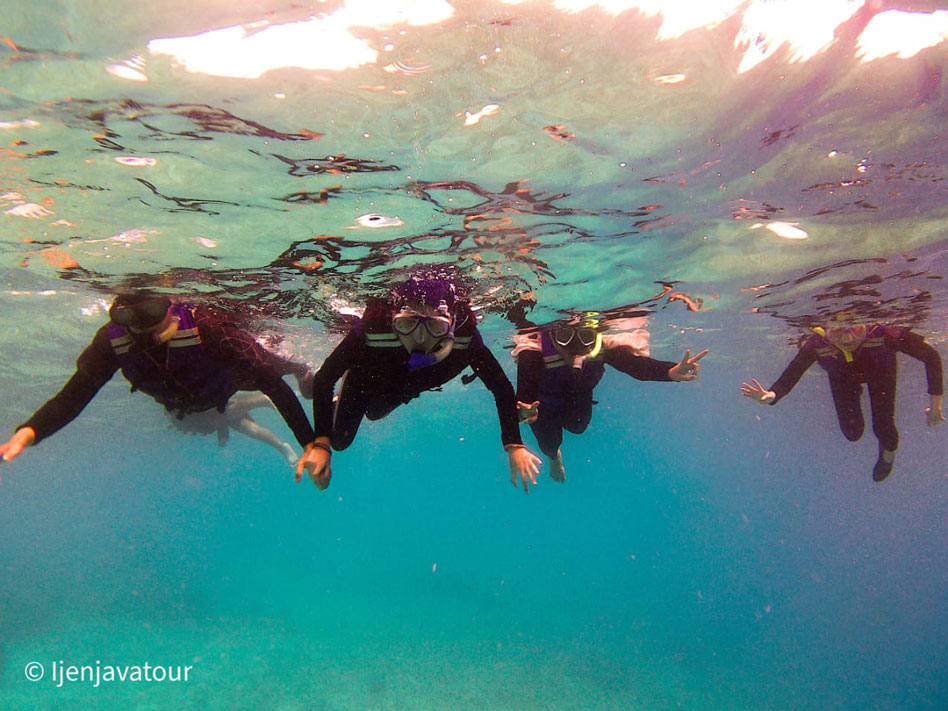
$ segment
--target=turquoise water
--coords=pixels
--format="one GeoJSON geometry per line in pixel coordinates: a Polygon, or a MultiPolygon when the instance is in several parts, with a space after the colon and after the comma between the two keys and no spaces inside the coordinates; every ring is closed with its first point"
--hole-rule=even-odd
{"type": "MultiPolygon", "coordinates": [[[[898,424],[903,439],[892,478],[873,484],[874,438],[848,444],[838,431],[825,377],[814,369],[777,408],[760,408],[739,395],[741,380],[773,381],[792,357],[803,328],[843,309],[914,328],[946,355],[945,52],[943,17],[925,3],[820,3],[781,17],[781,2],[664,4],[662,10],[545,3],[290,4],[202,2],[143,7],[64,1],[0,6],[0,232],[0,383],[8,432],[63,385],[119,287],[146,284],[239,310],[270,345],[317,366],[341,337],[345,312],[426,262],[460,268],[482,317],[481,331],[512,378],[510,310],[520,303],[537,324],[572,313],[649,310],[652,356],[676,360],[686,348],[711,349],[694,384],[643,383],[607,372],[589,431],[564,439],[565,485],[543,478],[527,497],[511,487],[490,397],[480,384],[453,383],[362,429],[353,447],[334,456],[332,486],[324,493],[293,481],[292,471],[272,449],[235,435],[227,445],[171,431],[158,407],[115,378],[72,425],[0,469],[0,709],[940,709],[948,706],[948,570],[945,429],[926,428],[924,369],[907,357],[900,361],[898,424]],[[160,40],[242,25],[256,42],[298,22],[308,52],[294,54],[287,34],[271,45],[212,46],[213,67],[160,40]],[[50,676],[60,659],[66,666],[191,665],[188,681],[56,682],[50,676]],[[905,56],[885,53],[872,24],[905,56]],[[43,680],[25,678],[30,662],[43,664],[43,680]],[[268,60],[269,71],[253,77],[252,61],[268,60]]],[[[292,439],[275,412],[254,414],[283,439],[292,439]]]]}

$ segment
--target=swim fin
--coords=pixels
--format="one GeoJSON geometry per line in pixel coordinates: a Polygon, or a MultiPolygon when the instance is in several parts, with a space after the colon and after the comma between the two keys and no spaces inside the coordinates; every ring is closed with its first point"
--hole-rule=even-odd
{"type": "Polygon", "coordinates": [[[879,457],[874,466],[873,473],[873,480],[876,482],[881,482],[887,478],[892,472],[895,456],[895,451],[892,451],[880,448],[880,452],[879,457]]]}

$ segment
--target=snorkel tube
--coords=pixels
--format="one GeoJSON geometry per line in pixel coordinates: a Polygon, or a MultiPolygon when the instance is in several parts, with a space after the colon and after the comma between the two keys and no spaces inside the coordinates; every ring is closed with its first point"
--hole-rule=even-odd
{"type": "Polygon", "coordinates": [[[407,366],[409,373],[438,363],[445,359],[450,353],[454,344],[453,333],[440,340],[435,348],[428,353],[414,352],[410,355],[407,366]]]}

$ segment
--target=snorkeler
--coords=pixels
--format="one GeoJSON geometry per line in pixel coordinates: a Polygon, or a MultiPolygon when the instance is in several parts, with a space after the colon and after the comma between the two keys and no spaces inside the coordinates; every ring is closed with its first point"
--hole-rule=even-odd
{"type": "Polygon", "coordinates": [[[318,489],[326,489],[330,483],[332,450],[343,450],[351,444],[363,419],[378,420],[427,391],[438,388],[453,379],[469,365],[494,396],[504,449],[508,456],[512,482],[516,487],[518,476],[527,492],[530,483],[535,484],[540,460],[521,443],[513,388],[498,362],[482,340],[469,304],[460,298],[453,282],[443,278],[416,276],[395,288],[389,300],[373,299],[368,302],[362,317],[327,358],[315,376],[313,394],[315,440],[306,449],[297,466],[296,477],[300,481],[305,470],[318,489]],[[341,377],[342,383],[334,405],[332,388],[341,377]]]}
{"type": "Polygon", "coordinates": [[[560,482],[566,481],[561,449],[564,429],[577,435],[585,432],[592,418],[593,392],[605,373],[606,364],[641,381],[688,381],[697,379],[700,361],[709,351],[705,349],[693,356],[688,349],[678,363],[658,360],[649,357],[647,330],[639,329],[628,333],[602,334],[598,320],[588,318],[558,327],[540,329],[515,337],[516,346],[512,353],[518,367],[517,388],[517,406],[521,421],[529,424],[540,448],[549,459],[551,479],[560,482]]]}
{"type": "Polygon", "coordinates": [[[920,336],[907,329],[892,326],[859,324],[818,327],[803,339],[798,353],[770,389],[766,389],[755,379],[741,385],[742,394],[760,403],[773,405],[787,395],[814,362],[818,362],[827,373],[840,428],[847,439],[854,442],[860,439],[864,430],[864,418],[861,404],[862,384],[866,383],[868,387],[874,434],[878,440],[879,454],[873,469],[873,480],[880,483],[891,473],[900,438],[895,425],[895,410],[897,373],[896,352],[902,352],[925,364],[930,405],[926,410],[928,425],[933,428],[946,420],[942,412],[943,379],[941,359],[937,351],[920,336]]]}
{"type": "Polygon", "coordinates": [[[78,358],[76,371],[61,391],[30,417],[0,449],[2,461],[11,461],[25,448],[45,439],[75,419],[119,368],[133,390],[142,390],[180,420],[212,410],[226,415],[229,401],[239,390],[260,391],[271,400],[302,447],[313,440],[313,431],[296,396],[272,364],[270,354],[257,344],[251,335],[205,307],[172,302],[167,296],[142,290],[117,296],[109,312],[110,321],[98,330],[91,343],[78,358]]]}

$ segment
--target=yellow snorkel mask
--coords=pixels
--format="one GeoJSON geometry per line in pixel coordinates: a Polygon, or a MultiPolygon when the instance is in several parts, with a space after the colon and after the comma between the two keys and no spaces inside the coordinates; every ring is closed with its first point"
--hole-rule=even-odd
{"type": "Polygon", "coordinates": [[[599,321],[591,315],[587,315],[579,325],[569,325],[558,327],[551,332],[551,336],[555,344],[563,348],[574,347],[578,344],[588,350],[587,355],[591,358],[597,357],[602,350],[602,335],[599,331],[599,321]]]}

